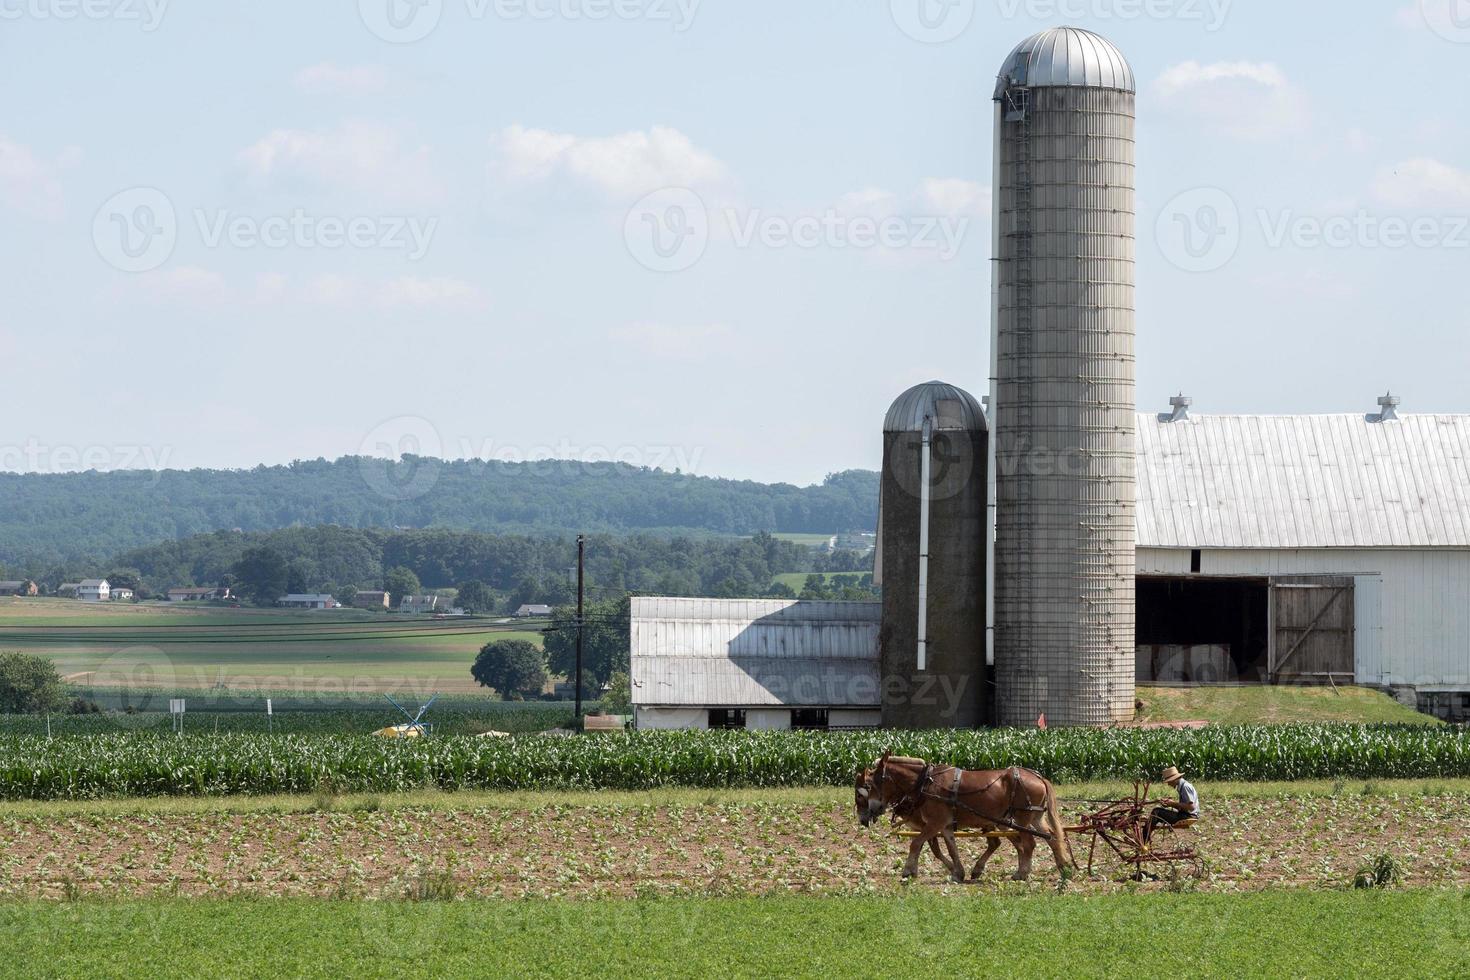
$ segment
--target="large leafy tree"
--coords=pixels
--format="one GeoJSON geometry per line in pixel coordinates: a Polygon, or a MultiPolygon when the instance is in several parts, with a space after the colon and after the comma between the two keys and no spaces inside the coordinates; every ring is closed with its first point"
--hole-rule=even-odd
{"type": "Polygon", "coordinates": [[[246,596],[261,604],[273,602],[288,591],[290,569],[284,556],[273,548],[260,547],[247,549],[233,568],[233,573],[240,589],[246,596]]]}
{"type": "Polygon", "coordinates": [[[493,613],[495,608],[495,595],[488,585],[478,580],[471,580],[459,586],[456,600],[457,604],[468,612],[474,614],[493,613]]]}
{"type": "MultiPolygon", "coordinates": [[[[586,603],[585,610],[583,665],[583,697],[595,697],[614,672],[629,670],[629,636],[630,598],[586,603]]],[[[553,621],[544,639],[551,671],[574,679],[576,656],[577,622],[575,606],[561,606],[554,611],[553,621]]]]}
{"type": "Polygon", "coordinates": [[[51,661],[44,657],[16,652],[0,654],[0,714],[23,714],[42,713],[59,710],[66,702],[65,692],[59,675],[51,661]]]}
{"type": "Polygon", "coordinates": [[[547,680],[545,653],[534,644],[525,640],[496,640],[482,647],[471,669],[471,674],[481,685],[495,689],[504,700],[518,699],[541,692],[547,680]]]}
{"type": "Polygon", "coordinates": [[[416,574],[406,567],[396,566],[386,572],[384,578],[384,590],[390,594],[390,601],[395,609],[406,596],[419,594],[421,590],[420,582],[416,574]]]}

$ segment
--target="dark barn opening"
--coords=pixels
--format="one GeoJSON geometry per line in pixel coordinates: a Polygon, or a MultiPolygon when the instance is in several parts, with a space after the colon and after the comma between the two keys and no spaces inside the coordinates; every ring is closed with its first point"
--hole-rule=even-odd
{"type": "Polygon", "coordinates": [[[1270,582],[1265,578],[1230,578],[1138,575],[1136,582],[1137,680],[1167,683],[1264,682],[1268,676],[1270,582]]]}

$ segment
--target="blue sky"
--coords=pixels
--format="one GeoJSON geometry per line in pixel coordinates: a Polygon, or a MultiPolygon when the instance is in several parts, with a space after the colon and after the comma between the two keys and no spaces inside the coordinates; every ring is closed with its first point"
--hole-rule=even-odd
{"type": "Polygon", "coordinates": [[[1138,399],[1149,410],[1184,388],[1200,412],[1364,412],[1391,385],[1409,412],[1469,412],[1470,322],[1462,284],[1470,264],[1470,148],[1462,102],[1470,72],[1470,0],[1392,0],[1354,5],[1313,0],[809,0],[338,0],[326,1],[0,0],[0,254],[1,470],[238,465],[416,447],[449,456],[616,458],[706,474],[808,483],[835,469],[878,465],[881,414],[903,387],[936,376],[982,393],[987,385],[991,88],[1004,54],[1032,31],[1064,22],[1096,30],[1120,45],[1138,76],[1138,399]],[[694,250],[649,251],[654,233],[694,250]]]}

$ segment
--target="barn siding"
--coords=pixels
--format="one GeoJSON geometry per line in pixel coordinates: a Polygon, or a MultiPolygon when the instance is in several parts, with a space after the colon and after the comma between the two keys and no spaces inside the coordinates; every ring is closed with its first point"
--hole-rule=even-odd
{"type": "MultiPolygon", "coordinates": [[[[1360,635],[1356,668],[1359,683],[1470,689],[1470,549],[1431,549],[1205,550],[1202,555],[1202,575],[1252,575],[1335,574],[1355,576],[1355,615],[1366,636],[1360,635]]],[[[1189,549],[1139,548],[1136,555],[1139,574],[1189,574],[1189,549]]]]}

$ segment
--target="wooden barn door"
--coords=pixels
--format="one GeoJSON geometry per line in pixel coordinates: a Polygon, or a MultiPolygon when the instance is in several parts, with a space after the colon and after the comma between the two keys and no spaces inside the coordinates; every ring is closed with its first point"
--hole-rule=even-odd
{"type": "Polygon", "coordinates": [[[1276,683],[1296,681],[1325,683],[1329,681],[1351,683],[1355,675],[1354,648],[1354,580],[1350,577],[1320,576],[1295,576],[1271,579],[1272,640],[1269,659],[1271,680],[1276,683]]]}

